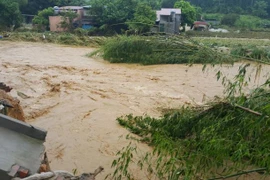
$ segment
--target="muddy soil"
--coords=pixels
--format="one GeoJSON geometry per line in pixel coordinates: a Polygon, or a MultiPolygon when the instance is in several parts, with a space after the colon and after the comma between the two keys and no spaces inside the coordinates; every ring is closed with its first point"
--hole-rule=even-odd
{"type": "MultiPolygon", "coordinates": [[[[153,116],[160,116],[159,108],[176,108],[186,104],[201,104],[204,100],[211,99],[215,96],[223,96],[223,88],[220,82],[216,81],[215,75],[218,69],[222,69],[224,73],[232,77],[236,73],[240,63],[232,67],[226,64],[222,67],[208,68],[206,72],[202,73],[202,65],[195,65],[191,67],[184,65],[159,65],[149,66],[118,64],[110,64],[100,59],[92,59],[84,56],[95,49],[62,46],[49,44],[18,42],[0,42],[0,68],[1,72],[0,81],[14,88],[10,94],[19,99],[24,110],[26,121],[48,131],[46,146],[52,169],[64,169],[70,171],[77,169],[78,173],[92,171],[100,165],[104,166],[105,172],[97,177],[101,179],[111,172],[110,165],[116,157],[116,152],[130,142],[124,138],[128,131],[117,124],[116,118],[130,113],[137,115],[149,114],[153,116]]],[[[149,147],[143,144],[139,144],[140,149],[147,151],[149,147]]],[[[262,71],[269,71],[270,67],[265,67],[262,71]]],[[[255,85],[263,80],[252,83],[255,85]]]]}

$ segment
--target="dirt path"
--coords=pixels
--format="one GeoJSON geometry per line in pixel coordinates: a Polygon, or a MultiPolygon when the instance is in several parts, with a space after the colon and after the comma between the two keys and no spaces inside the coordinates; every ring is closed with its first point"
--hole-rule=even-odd
{"type": "MultiPolygon", "coordinates": [[[[94,50],[86,48],[67,47],[49,44],[17,42],[0,42],[0,65],[1,75],[0,80],[14,88],[12,95],[19,98],[25,112],[27,121],[32,124],[48,130],[46,146],[52,169],[64,169],[70,171],[77,168],[79,172],[95,170],[100,165],[105,166],[105,171],[99,178],[101,179],[111,172],[110,167],[117,151],[129,142],[124,138],[128,131],[120,127],[115,120],[119,116],[131,113],[138,115],[146,113],[155,116],[159,116],[158,108],[175,108],[184,104],[201,103],[203,99],[211,98],[217,95],[222,95],[222,86],[216,79],[214,69],[210,69],[205,73],[201,73],[202,65],[195,65],[191,67],[183,65],[161,65],[149,66],[114,64],[110,64],[102,60],[89,59],[84,55],[94,50]]],[[[237,71],[238,66],[231,68],[223,66],[223,70],[232,76],[237,71]]],[[[149,148],[141,143],[140,148],[145,150],[149,148]]]]}

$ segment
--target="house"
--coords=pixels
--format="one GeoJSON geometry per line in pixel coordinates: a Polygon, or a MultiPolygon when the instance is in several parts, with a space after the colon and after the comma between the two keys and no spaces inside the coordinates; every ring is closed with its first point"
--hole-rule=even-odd
{"type": "Polygon", "coordinates": [[[158,27],[158,32],[161,32],[173,34],[179,34],[179,30],[181,22],[181,11],[180,9],[172,8],[162,8],[161,10],[157,11],[156,12],[157,18],[156,22],[158,27]]]}
{"type": "Polygon", "coordinates": [[[26,123],[2,114],[0,114],[0,167],[0,180],[10,180],[18,174],[22,177],[36,173],[40,171],[40,167],[43,162],[45,154],[45,148],[43,144],[45,140],[47,133],[46,131],[30,125],[26,123]]]}
{"type": "Polygon", "coordinates": [[[67,30],[62,28],[61,27],[61,23],[63,20],[63,16],[61,16],[61,13],[68,11],[72,11],[76,13],[77,13],[78,17],[73,20],[73,25],[75,28],[80,27],[85,28],[83,29],[88,29],[92,27],[94,25],[93,16],[91,16],[88,12],[90,11],[91,7],[92,6],[68,6],[60,7],[54,6],[55,16],[49,16],[50,30],[50,31],[59,32],[67,30]]]}
{"type": "Polygon", "coordinates": [[[73,20],[74,23],[79,22],[82,17],[83,12],[83,8],[79,6],[68,6],[60,7],[54,6],[55,16],[49,16],[50,30],[50,31],[57,32],[61,32],[66,30],[61,27],[61,23],[63,20],[63,16],[60,16],[59,14],[66,11],[71,11],[77,13],[78,17],[73,20]]]}
{"type": "Polygon", "coordinates": [[[95,15],[92,12],[91,14],[91,10],[92,6],[90,5],[88,6],[83,6],[83,15],[81,21],[81,27],[84,29],[89,29],[91,28],[96,24],[94,20],[95,15]]]}

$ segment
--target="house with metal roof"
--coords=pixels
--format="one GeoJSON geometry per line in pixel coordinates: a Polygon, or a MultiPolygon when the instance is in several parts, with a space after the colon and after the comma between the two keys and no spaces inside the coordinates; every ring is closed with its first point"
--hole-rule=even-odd
{"type": "Polygon", "coordinates": [[[93,15],[90,14],[91,6],[67,6],[59,7],[55,6],[54,9],[55,15],[53,16],[49,16],[50,30],[51,31],[57,32],[66,31],[66,29],[61,28],[61,22],[63,21],[63,17],[60,14],[67,11],[71,11],[76,13],[77,15],[77,16],[73,21],[73,27],[75,28],[80,27],[84,29],[90,29],[95,24],[94,22],[93,15]]]}
{"type": "Polygon", "coordinates": [[[158,31],[161,32],[173,34],[179,34],[179,30],[181,22],[181,9],[173,8],[162,8],[161,10],[157,11],[156,10],[157,20],[156,20],[158,27],[158,31]]]}

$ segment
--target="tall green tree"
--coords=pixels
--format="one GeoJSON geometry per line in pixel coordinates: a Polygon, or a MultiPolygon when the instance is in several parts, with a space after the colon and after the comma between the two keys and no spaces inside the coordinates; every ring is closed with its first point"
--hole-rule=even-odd
{"type": "Polygon", "coordinates": [[[56,4],[50,0],[28,0],[28,4],[24,6],[21,8],[21,12],[24,14],[28,14],[35,15],[40,11],[49,7],[52,7],[56,4]]]}
{"type": "Polygon", "coordinates": [[[161,8],[161,6],[162,0],[138,0],[139,3],[144,3],[150,6],[153,10],[157,10],[161,8]]]}
{"type": "Polygon", "coordinates": [[[268,3],[266,1],[262,0],[260,1],[256,1],[253,8],[252,9],[252,14],[256,16],[261,17],[263,18],[268,16],[267,7],[268,7],[268,3]]]}
{"type": "Polygon", "coordinates": [[[177,0],[162,0],[161,5],[162,8],[173,8],[175,3],[177,0]]]}
{"type": "Polygon", "coordinates": [[[176,8],[180,8],[182,13],[182,26],[186,24],[190,25],[193,24],[193,23],[196,19],[196,15],[197,15],[196,11],[196,7],[192,5],[188,2],[183,0],[180,0],[176,2],[174,6],[176,8]]]}
{"type": "Polygon", "coordinates": [[[12,1],[18,2],[20,8],[26,6],[28,4],[28,0],[14,0],[12,1]]]}
{"type": "Polygon", "coordinates": [[[38,30],[48,30],[49,28],[49,16],[52,16],[54,13],[54,9],[51,7],[48,8],[41,11],[39,11],[38,15],[35,15],[33,21],[33,23],[37,26],[38,30]]]}
{"type": "Polygon", "coordinates": [[[253,15],[261,17],[269,17],[270,15],[270,0],[187,0],[192,4],[198,6],[200,6],[204,12],[209,13],[226,13],[224,14],[233,13],[249,15],[253,15]]]}
{"type": "Polygon", "coordinates": [[[141,3],[137,5],[134,15],[133,19],[127,22],[129,29],[131,29],[139,32],[140,33],[146,32],[150,30],[150,29],[154,24],[156,19],[156,15],[155,11],[153,11],[151,7],[146,4],[142,3],[141,3]]]}
{"type": "Polygon", "coordinates": [[[74,30],[76,28],[73,25],[73,23],[74,19],[78,17],[78,14],[74,12],[69,10],[70,11],[62,12],[61,14],[62,18],[61,27],[64,29],[68,30],[70,32],[74,30]]]}
{"type": "Polygon", "coordinates": [[[0,0],[0,29],[5,29],[13,27],[15,28],[19,27],[22,21],[21,13],[20,12],[19,7],[19,3],[15,1],[4,0],[0,0]]]}
{"type": "Polygon", "coordinates": [[[54,5],[59,6],[81,6],[86,5],[88,1],[86,0],[50,0],[54,5]]]}
{"type": "Polygon", "coordinates": [[[123,29],[127,29],[128,28],[126,24],[125,23],[129,20],[133,19],[133,18],[137,4],[137,1],[133,0],[96,0],[92,1],[92,6],[91,13],[95,15],[95,21],[97,22],[98,26],[108,26],[113,30],[120,33],[122,28],[123,29]]]}
{"type": "Polygon", "coordinates": [[[73,5],[74,6],[78,6],[87,5],[88,2],[89,4],[88,0],[16,0],[22,2],[24,1],[28,1],[28,3],[21,8],[22,13],[26,14],[30,14],[35,15],[40,11],[47,8],[55,6],[69,6],[73,5]]]}

